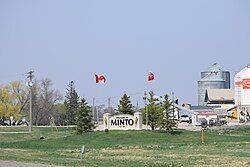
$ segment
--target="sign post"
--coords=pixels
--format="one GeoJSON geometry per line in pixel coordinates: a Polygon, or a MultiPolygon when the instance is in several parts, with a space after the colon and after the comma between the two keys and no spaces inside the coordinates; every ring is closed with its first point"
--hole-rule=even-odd
{"type": "Polygon", "coordinates": [[[204,128],[202,128],[202,135],[201,136],[202,144],[204,144],[205,140],[204,128]]]}
{"type": "Polygon", "coordinates": [[[81,153],[80,158],[81,156],[81,162],[83,159],[83,155],[85,151],[85,146],[83,145],[81,149],[81,153]]]}

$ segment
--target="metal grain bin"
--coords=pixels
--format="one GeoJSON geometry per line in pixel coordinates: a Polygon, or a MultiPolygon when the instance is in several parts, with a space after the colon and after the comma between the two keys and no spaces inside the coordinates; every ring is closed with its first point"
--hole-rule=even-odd
{"type": "Polygon", "coordinates": [[[225,82],[224,85],[223,89],[230,89],[230,72],[224,69],[219,65],[216,63],[215,63],[205,71],[201,72],[201,79],[211,74],[212,73],[217,73],[217,76],[221,77],[225,82]]]}
{"type": "Polygon", "coordinates": [[[205,94],[207,89],[226,89],[225,85],[226,81],[219,76],[217,72],[212,72],[200,80],[198,82],[198,104],[199,106],[203,106],[207,105],[205,101],[205,94]]]}

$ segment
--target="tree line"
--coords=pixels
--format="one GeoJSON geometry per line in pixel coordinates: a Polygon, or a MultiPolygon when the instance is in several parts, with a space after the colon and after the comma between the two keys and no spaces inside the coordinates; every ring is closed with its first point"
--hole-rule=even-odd
{"type": "MultiPolygon", "coordinates": [[[[32,115],[33,119],[33,125],[76,125],[77,132],[80,133],[93,130],[94,126],[92,115],[93,108],[89,106],[85,98],[80,98],[75,88],[74,82],[72,81],[67,85],[65,99],[60,92],[52,87],[52,81],[47,78],[40,80],[35,80],[32,87],[32,97],[33,111],[32,115]]],[[[117,113],[120,113],[133,115],[133,113],[137,111],[142,112],[143,116],[143,123],[145,124],[147,118],[148,124],[152,130],[159,128],[170,132],[176,125],[176,121],[173,116],[173,110],[171,109],[172,103],[167,94],[162,97],[161,100],[155,98],[154,94],[151,90],[147,99],[147,104],[145,108],[137,109],[133,106],[129,96],[125,92],[122,96],[117,107],[117,113]]],[[[29,88],[19,81],[14,81],[5,85],[0,85],[0,124],[3,125],[7,124],[10,125],[20,125],[25,117],[27,122],[29,122],[29,88]]]]}

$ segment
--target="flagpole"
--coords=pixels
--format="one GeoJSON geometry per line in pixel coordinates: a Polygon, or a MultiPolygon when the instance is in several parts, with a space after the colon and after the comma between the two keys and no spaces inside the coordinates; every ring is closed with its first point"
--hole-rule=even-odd
{"type": "Polygon", "coordinates": [[[148,130],[148,115],[147,102],[146,103],[147,99],[146,96],[147,98],[147,94],[145,90],[144,92],[144,98],[143,98],[145,103],[145,107],[146,117],[146,130],[148,130]]]}
{"type": "MultiPolygon", "coordinates": [[[[146,119],[146,130],[148,130],[148,109],[146,101],[148,99],[146,98],[147,94],[145,90],[144,94],[145,98],[145,105],[146,119]]],[[[149,72],[147,76],[147,79],[148,83],[154,80],[155,78],[153,73],[151,72],[149,72]]],[[[151,91],[153,92],[152,88],[151,91]]]]}
{"type": "Polygon", "coordinates": [[[108,111],[111,115],[111,97],[109,97],[108,100],[108,111]]]}
{"type": "MultiPolygon", "coordinates": [[[[107,82],[106,81],[106,77],[102,74],[95,74],[95,80],[96,84],[103,83],[107,82]]],[[[97,110],[97,120],[98,130],[99,128],[99,111],[97,108],[96,112],[97,110]]],[[[93,105],[94,103],[94,98],[93,100],[93,105]]]]}
{"type": "Polygon", "coordinates": [[[94,118],[95,108],[95,98],[93,96],[93,101],[92,110],[93,120],[94,122],[94,118]]]}

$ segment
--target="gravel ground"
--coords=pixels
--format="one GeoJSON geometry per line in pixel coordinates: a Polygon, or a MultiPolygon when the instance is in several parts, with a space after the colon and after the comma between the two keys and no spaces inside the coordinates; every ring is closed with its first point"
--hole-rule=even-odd
{"type": "Polygon", "coordinates": [[[182,122],[184,123],[178,123],[178,129],[183,129],[191,131],[201,131],[202,127],[201,129],[201,126],[195,126],[188,123],[182,122]]]}

